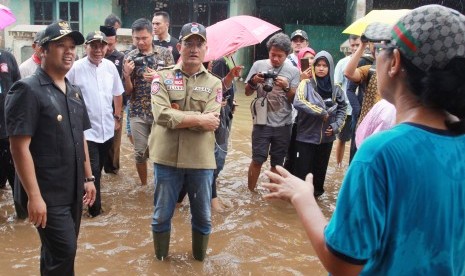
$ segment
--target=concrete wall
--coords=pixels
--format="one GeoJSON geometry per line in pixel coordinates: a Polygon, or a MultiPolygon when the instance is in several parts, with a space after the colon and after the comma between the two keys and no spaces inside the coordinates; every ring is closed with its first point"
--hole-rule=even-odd
{"type": "MultiPolygon", "coordinates": [[[[96,1],[92,0],[82,0],[82,14],[83,18],[81,20],[82,23],[81,30],[85,37],[91,31],[99,30],[100,25],[103,25],[106,17],[112,13],[116,13],[117,7],[117,1],[113,0],[100,0],[96,1]]],[[[121,14],[116,14],[119,16],[121,14]]]]}

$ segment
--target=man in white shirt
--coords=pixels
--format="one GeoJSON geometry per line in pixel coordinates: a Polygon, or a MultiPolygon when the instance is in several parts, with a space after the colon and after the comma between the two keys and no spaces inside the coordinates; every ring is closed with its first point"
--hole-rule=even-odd
{"type": "Polygon", "coordinates": [[[95,202],[93,206],[89,207],[89,214],[93,217],[98,216],[101,212],[100,181],[102,168],[109,149],[112,144],[112,139],[114,135],[114,130],[120,128],[121,113],[123,86],[116,67],[112,62],[104,58],[108,44],[106,35],[100,31],[95,31],[88,34],[85,43],[86,57],[76,61],[67,76],[70,82],[80,87],[85,101],[92,128],[85,131],[85,137],[87,141],[92,171],[95,178],[95,185],[97,193],[95,202]],[[113,101],[115,109],[113,113],[112,102],[113,101]]]}
{"type": "Polygon", "coordinates": [[[19,70],[22,78],[32,75],[41,64],[40,51],[39,41],[41,40],[42,35],[44,31],[40,31],[35,34],[34,40],[32,45],[33,53],[31,57],[19,65],[19,70]]]}

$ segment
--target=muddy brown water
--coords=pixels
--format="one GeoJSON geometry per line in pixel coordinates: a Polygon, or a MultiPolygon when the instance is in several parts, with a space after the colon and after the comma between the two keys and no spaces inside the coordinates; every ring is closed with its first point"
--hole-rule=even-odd
{"type": "MultiPolygon", "coordinates": [[[[78,275],[327,275],[310,244],[293,207],[286,202],[262,200],[262,195],[266,193],[265,189],[258,185],[258,193],[250,193],[247,188],[247,171],[251,158],[251,131],[252,127],[249,106],[252,97],[246,97],[243,93],[243,86],[240,86],[236,97],[239,105],[234,118],[229,150],[225,167],[218,180],[218,196],[226,207],[223,213],[214,212],[212,217],[213,229],[208,248],[206,261],[202,262],[195,261],[191,254],[191,231],[188,201],[180,208],[176,209],[172,224],[172,233],[169,256],[164,262],[155,259],[150,225],[153,208],[153,176],[150,172],[149,186],[139,186],[132,155],[132,148],[124,134],[122,145],[121,160],[121,168],[118,175],[102,174],[102,198],[104,214],[95,218],[83,216],[79,238],[75,270],[78,275]]],[[[39,275],[39,258],[40,240],[34,227],[26,221],[15,220],[10,189],[0,191],[0,275],[39,275]]],[[[320,198],[319,203],[326,217],[330,217],[335,207],[335,201],[345,170],[336,168],[335,158],[332,154],[325,184],[326,193],[320,198]]],[[[346,168],[348,153],[347,146],[343,163],[346,168]]],[[[261,174],[259,183],[267,179],[261,174]]],[[[263,167],[269,168],[269,163],[263,167]]]]}

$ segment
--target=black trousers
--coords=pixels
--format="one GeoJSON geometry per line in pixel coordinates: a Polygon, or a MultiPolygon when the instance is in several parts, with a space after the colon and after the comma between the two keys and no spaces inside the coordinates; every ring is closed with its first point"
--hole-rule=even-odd
{"type": "MultiPolygon", "coordinates": [[[[15,189],[14,187],[15,183],[15,169],[10,150],[10,145],[8,139],[0,139],[0,187],[6,185],[7,179],[13,194],[14,199],[15,189]]],[[[27,211],[18,203],[15,200],[14,203],[16,214],[19,219],[23,219],[27,218],[27,211]]]]}
{"type": "Polygon", "coordinates": [[[13,162],[10,151],[10,145],[8,139],[0,139],[0,186],[2,187],[6,185],[6,181],[8,180],[9,184],[13,190],[14,185],[15,173],[14,163],[13,162]]]}
{"type": "Polygon", "coordinates": [[[79,232],[82,210],[82,204],[75,203],[71,205],[59,206],[47,206],[47,222],[45,228],[37,227],[41,242],[40,273],[45,276],[60,275],[74,275],[74,264],[77,248],[77,239],[79,232]]]}
{"type": "Polygon", "coordinates": [[[94,217],[99,215],[101,212],[101,198],[100,187],[101,187],[100,183],[103,166],[106,159],[108,155],[108,152],[113,143],[113,137],[103,143],[96,143],[91,141],[87,141],[92,172],[93,176],[95,177],[96,199],[93,206],[89,207],[89,214],[94,217]]]}
{"type": "Polygon", "coordinates": [[[308,173],[313,173],[314,196],[319,196],[324,193],[324,183],[325,179],[330,156],[332,148],[333,142],[327,143],[317,144],[305,143],[296,141],[295,147],[296,151],[296,155],[294,157],[294,165],[295,175],[300,178],[304,180],[308,173]]]}

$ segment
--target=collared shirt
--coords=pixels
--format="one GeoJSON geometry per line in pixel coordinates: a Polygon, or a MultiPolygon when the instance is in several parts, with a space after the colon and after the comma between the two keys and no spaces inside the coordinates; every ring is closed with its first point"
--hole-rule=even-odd
{"type": "Polygon", "coordinates": [[[10,88],[13,84],[15,82],[21,78],[17,63],[13,55],[10,53],[0,49],[0,139],[6,139],[7,137],[5,123],[4,104],[6,96],[10,88]]]}
{"type": "Polygon", "coordinates": [[[155,163],[179,168],[200,169],[216,169],[216,163],[214,153],[215,144],[214,131],[207,131],[197,128],[175,128],[178,124],[182,122],[185,116],[191,114],[200,114],[220,111],[222,99],[222,85],[221,80],[211,74],[202,66],[200,71],[194,75],[188,77],[181,69],[182,63],[175,66],[160,70],[159,76],[155,77],[152,83],[152,109],[156,124],[153,125],[149,140],[150,158],[155,163]]]}
{"type": "Polygon", "coordinates": [[[146,81],[143,76],[146,66],[156,70],[161,61],[163,63],[163,67],[173,65],[174,61],[171,52],[167,49],[159,46],[153,45],[153,52],[147,55],[141,53],[137,48],[128,53],[125,59],[134,60],[135,64],[135,67],[131,75],[131,80],[133,84],[133,89],[130,100],[129,117],[136,117],[145,118],[149,120],[153,120],[153,115],[151,111],[151,102],[150,95],[151,83],[146,81]]]}
{"type": "Polygon", "coordinates": [[[154,36],[154,44],[162,47],[167,48],[170,50],[173,56],[175,63],[177,62],[180,56],[179,52],[177,49],[176,45],[177,45],[179,41],[175,38],[168,34],[168,37],[164,40],[159,40],[157,36],[154,36]]]}
{"type": "Polygon", "coordinates": [[[80,87],[86,103],[88,112],[92,127],[92,129],[87,130],[85,133],[86,140],[98,143],[103,143],[114,136],[114,121],[112,105],[113,97],[121,95],[124,91],[121,80],[114,64],[110,61],[102,58],[102,62],[97,66],[89,61],[88,57],[76,61],[70,71],[68,72],[67,77],[71,83],[80,87]]]}
{"type": "Polygon", "coordinates": [[[21,76],[21,78],[24,78],[31,75],[36,71],[39,66],[40,68],[40,60],[34,53],[31,57],[19,65],[19,69],[21,76]]]}
{"type": "MultiPolygon", "coordinates": [[[[66,79],[66,93],[62,92],[42,68],[38,68],[34,74],[27,78],[17,81],[11,88],[6,99],[5,109],[8,136],[31,136],[30,150],[34,164],[35,173],[41,194],[47,206],[58,206],[82,202],[84,179],[84,130],[90,128],[90,123],[83,98],[79,88],[72,85],[66,79]]],[[[16,193],[15,200],[23,197],[16,193]]],[[[24,206],[25,202],[20,202],[24,206]]]]}

